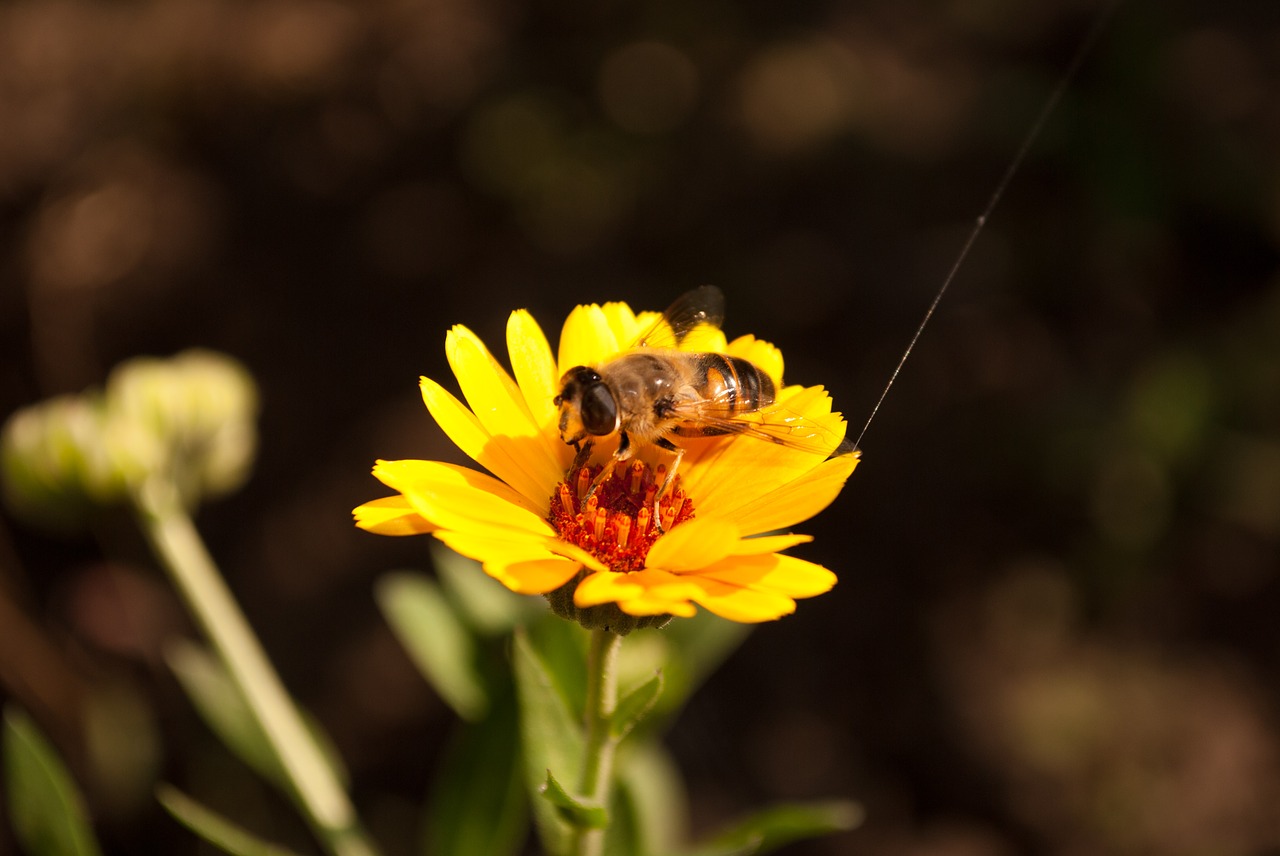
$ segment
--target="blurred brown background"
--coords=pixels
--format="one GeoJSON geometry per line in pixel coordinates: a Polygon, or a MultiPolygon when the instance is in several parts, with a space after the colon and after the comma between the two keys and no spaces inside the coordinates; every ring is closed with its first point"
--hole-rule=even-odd
{"type": "MultiPolygon", "coordinates": [[[[424,539],[376,539],[350,526],[349,508],[381,493],[367,471],[375,457],[456,457],[417,399],[417,375],[448,379],[441,346],[447,325],[463,321],[499,348],[508,311],[527,306],[552,334],[574,303],[620,299],[654,310],[704,281],[726,290],[729,334],[753,332],[782,346],[792,382],[823,383],[859,428],[974,219],[1094,17],[1093,0],[917,2],[338,0],[15,0],[0,10],[0,411],[99,382],[119,359],[205,345],[241,358],[263,387],[262,450],[249,487],[202,512],[199,522],[287,682],[332,732],[353,773],[357,803],[391,856],[414,853],[414,819],[451,716],[414,673],[376,614],[369,588],[383,570],[428,565],[424,539]]],[[[802,528],[818,540],[797,553],[835,568],[842,583],[786,620],[762,627],[698,696],[669,741],[690,781],[699,831],[768,800],[838,796],[863,800],[870,815],[863,829],[788,852],[917,856],[1280,853],[1280,156],[1280,5],[1252,0],[1133,2],[1118,12],[1034,149],[864,441],[864,462],[835,506],[802,528]]],[[[92,538],[62,541],[2,518],[5,695],[29,706],[88,780],[98,826],[113,853],[197,853],[197,847],[149,799],[157,775],[199,794],[224,792],[223,808],[267,833],[305,842],[305,833],[207,734],[159,660],[160,641],[188,625],[126,520],[104,519],[92,538]]]]}

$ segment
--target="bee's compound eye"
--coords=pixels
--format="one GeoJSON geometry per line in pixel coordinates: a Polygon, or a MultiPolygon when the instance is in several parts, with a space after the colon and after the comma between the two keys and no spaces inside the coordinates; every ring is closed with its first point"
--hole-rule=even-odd
{"type": "Polygon", "coordinates": [[[594,436],[605,436],[612,433],[618,426],[618,412],[616,403],[608,387],[602,382],[589,383],[583,388],[580,407],[583,426],[586,432],[594,436]]]}

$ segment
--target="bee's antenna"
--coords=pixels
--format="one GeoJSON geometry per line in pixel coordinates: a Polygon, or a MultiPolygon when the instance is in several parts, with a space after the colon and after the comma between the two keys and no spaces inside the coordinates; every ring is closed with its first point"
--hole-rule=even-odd
{"type": "Polygon", "coordinates": [[[971,229],[959,253],[915,331],[855,442],[854,449],[860,448],[862,440],[912,351],[943,297],[1014,176],[1020,168],[1033,144],[1037,140],[1059,102],[1122,0],[1109,0],[1096,16],[1090,30],[1084,38],[1024,137],[1021,144],[984,208],[971,229]]]}

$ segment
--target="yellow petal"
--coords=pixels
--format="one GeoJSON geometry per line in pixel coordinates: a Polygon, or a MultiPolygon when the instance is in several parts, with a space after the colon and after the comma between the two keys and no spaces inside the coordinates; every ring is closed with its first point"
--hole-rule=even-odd
{"type": "Polygon", "coordinates": [[[526,473],[520,461],[522,455],[531,454],[531,441],[516,442],[511,438],[491,436],[474,414],[455,397],[436,382],[423,376],[420,384],[423,398],[432,416],[449,437],[463,452],[512,487],[537,507],[546,508],[555,482],[547,485],[526,473]]]}
{"type": "Polygon", "coordinates": [[[844,436],[845,424],[840,416],[831,412],[831,398],[820,388],[814,387],[792,396],[784,409],[769,418],[780,422],[795,418],[802,420],[806,430],[822,432],[808,439],[803,449],[750,436],[740,436],[686,444],[688,451],[680,469],[685,489],[696,501],[700,509],[715,508],[717,514],[731,516],[732,511],[790,482],[818,465],[835,449],[844,436]]]}
{"type": "Polygon", "coordinates": [[[833,501],[858,463],[859,456],[856,452],[827,460],[790,482],[770,492],[732,510],[732,518],[745,535],[788,528],[819,513],[833,501]]]}
{"type": "Polygon", "coordinates": [[[622,601],[618,603],[619,608],[624,612],[630,615],[640,617],[658,615],[670,615],[687,618],[693,617],[697,611],[695,606],[686,599],[672,599],[654,596],[647,592],[645,594],[622,601]]]}
{"type": "Polygon", "coordinates": [[[813,597],[829,591],[837,581],[836,575],[825,567],[790,556],[774,554],[730,558],[704,570],[697,576],[729,584],[770,592],[793,598],[813,597]]]}
{"type": "Polygon", "coordinates": [[[553,591],[568,582],[581,569],[578,564],[562,558],[551,558],[517,563],[507,566],[499,571],[487,571],[497,580],[513,591],[524,594],[543,594],[553,591]]]}
{"type": "Polygon", "coordinates": [[[782,382],[784,363],[781,351],[773,344],[748,334],[739,337],[729,343],[726,349],[727,354],[745,359],[760,368],[780,387],[782,382]]]}
{"type": "Polygon", "coordinates": [[[530,594],[541,594],[559,587],[573,577],[582,566],[577,562],[549,553],[544,544],[532,538],[523,539],[515,538],[508,540],[495,537],[491,534],[476,534],[446,530],[435,532],[436,537],[458,553],[481,562],[484,571],[515,592],[530,594]]]}
{"type": "Polygon", "coordinates": [[[419,484],[439,482],[457,485],[466,485],[493,495],[505,501],[515,504],[540,517],[543,512],[502,481],[491,476],[473,469],[443,462],[407,459],[394,461],[380,460],[376,462],[373,473],[382,483],[404,494],[411,493],[419,484]]]}
{"type": "MultiPolygon", "coordinates": [[[[411,482],[384,482],[403,493],[414,509],[426,519],[443,528],[475,533],[490,532],[496,537],[509,536],[513,533],[522,533],[544,537],[553,536],[554,532],[548,523],[536,513],[488,490],[450,477],[434,478],[423,476],[411,482]]],[[[431,464],[436,462],[418,462],[422,464],[431,464]]]]}
{"type": "Polygon", "coordinates": [[[375,500],[365,503],[353,510],[356,523],[360,528],[377,534],[398,536],[422,534],[434,531],[437,527],[421,517],[401,494],[375,500]]]}
{"type": "Polygon", "coordinates": [[[637,596],[643,593],[643,586],[636,580],[631,579],[633,574],[609,571],[602,571],[587,575],[577,586],[574,595],[574,604],[580,607],[588,607],[616,601],[619,597],[637,596]]]}
{"type": "Polygon", "coordinates": [[[641,326],[635,314],[625,302],[608,302],[603,305],[602,310],[603,315],[618,344],[619,349],[631,347],[636,344],[638,339],[649,329],[641,326]]]}
{"type": "Polygon", "coordinates": [[[450,330],[446,338],[446,353],[464,396],[477,419],[492,438],[499,438],[512,449],[512,458],[528,478],[545,489],[540,492],[547,497],[563,475],[565,467],[560,463],[560,449],[552,446],[543,424],[534,418],[520,389],[474,334],[459,324],[450,330]]]}
{"type": "Polygon", "coordinates": [[[557,431],[558,413],[554,400],[560,389],[560,379],[555,360],[548,342],[540,327],[526,310],[518,310],[510,316],[506,330],[508,351],[514,375],[533,418],[553,446],[561,473],[567,469],[573,455],[572,448],[560,441],[557,431]]]}
{"type": "Polygon", "coordinates": [[[682,577],[660,570],[647,569],[628,573],[605,571],[590,574],[579,583],[575,591],[574,602],[580,608],[611,602],[622,603],[632,599],[656,597],[669,601],[686,600],[699,589],[682,577]]]}
{"type": "Polygon", "coordinates": [[[795,610],[794,600],[777,592],[742,586],[694,575],[684,578],[698,586],[698,592],[690,596],[692,600],[721,617],[738,622],[751,623],[776,619],[795,610]]]}
{"type": "Polygon", "coordinates": [[[754,537],[741,539],[729,553],[734,556],[757,555],[779,552],[802,543],[808,543],[813,540],[812,536],[800,534],[783,534],[779,535],[754,537]]]}
{"type": "Polygon", "coordinates": [[[617,354],[621,347],[601,307],[595,304],[575,307],[568,316],[563,327],[559,344],[558,367],[560,375],[577,366],[598,364],[617,354]]]}
{"type": "Polygon", "coordinates": [[[733,523],[712,517],[697,517],[674,527],[655,541],[645,560],[646,567],[676,572],[696,570],[715,563],[731,553],[740,540],[740,532],[733,523]]]}
{"type": "Polygon", "coordinates": [[[595,571],[606,571],[609,567],[587,551],[573,544],[564,541],[555,536],[546,540],[545,545],[549,551],[559,556],[572,560],[579,565],[595,571]]]}

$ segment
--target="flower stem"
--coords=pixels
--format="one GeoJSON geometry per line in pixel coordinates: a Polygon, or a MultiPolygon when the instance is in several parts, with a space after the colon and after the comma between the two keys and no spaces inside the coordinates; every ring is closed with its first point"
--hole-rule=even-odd
{"type": "MultiPolygon", "coordinates": [[[[605,629],[594,629],[591,636],[587,664],[587,685],[585,714],[586,738],[582,771],[578,791],[585,801],[607,808],[614,753],[618,742],[610,733],[617,700],[617,684],[616,663],[622,637],[605,629]]],[[[580,829],[575,834],[570,852],[574,856],[599,856],[603,853],[605,829],[580,829]]]]}
{"type": "Polygon", "coordinates": [[[377,852],[360,827],[353,808],[332,769],[310,735],[298,711],[221,576],[172,484],[162,479],[150,479],[134,492],[133,498],[141,526],[163,565],[273,746],[295,792],[299,804],[322,842],[333,856],[374,856],[377,852]]]}

